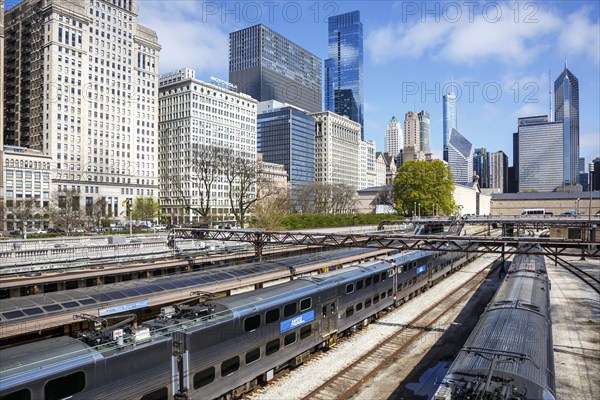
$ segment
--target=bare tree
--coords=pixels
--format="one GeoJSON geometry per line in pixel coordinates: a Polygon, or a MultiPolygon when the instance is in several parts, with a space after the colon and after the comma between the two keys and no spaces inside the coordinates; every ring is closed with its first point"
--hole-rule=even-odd
{"type": "Polygon", "coordinates": [[[303,213],[314,213],[314,190],[313,183],[311,183],[294,188],[294,196],[295,200],[300,207],[300,211],[303,213]]]}
{"type": "Polygon", "coordinates": [[[331,211],[332,185],[328,184],[315,182],[312,186],[314,191],[314,207],[315,213],[322,214],[330,213],[331,211]]]}
{"type": "Polygon", "coordinates": [[[331,212],[336,213],[350,213],[354,211],[355,207],[355,195],[356,191],[352,186],[344,184],[336,184],[331,186],[331,212]]]}
{"type": "Polygon", "coordinates": [[[222,160],[222,171],[228,186],[228,196],[232,212],[240,227],[244,227],[247,215],[251,207],[254,205],[258,198],[256,194],[257,179],[259,174],[257,170],[257,162],[255,158],[248,158],[238,155],[232,150],[225,150],[225,156],[222,160]]]}
{"type": "Polygon", "coordinates": [[[80,194],[71,189],[70,190],[53,192],[51,197],[50,214],[50,218],[54,225],[63,229],[69,234],[74,228],[82,223],[80,203],[80,194]]]}
{"type": "Polygon", "coordinates": [[[33,218],[33,216],[39,212],[39,198],[28,198],[16,201],[13,206],[7,206],[7,210],[10,216],[11,214],[16,223],[18,221],[18,226],[26,237],[27,233],[26,233],[29,223],[33,218]]]}
{"type": "Polygon", "coordinates": [[[90,216],[89,216],[93,226],[98,227],[102,227],[102,221],[106,214],[106,201],[104,197],[102,197],[94,202],[91,209],[90,216]]]}
{"type": "Polygon", "coordinates": [[[375,205],[386,205],[391,207],[395,209],[398,214],[402,214],[402,210],[396,209],[395,193],[394,193],[393,189],[381,189],[377,194],[375,198],[375,205]]]}
{"type": "Polygon", "coordinates": [[[291,201],[289,191],[284,191],[276,195],[258,199],[253,210],[253,216],[250,221],[252,226],[257,227],[264,228],[268,230],[275,230],[283,228],[282,223],[284,217],[290,214],[291,208],[291,201]]]}

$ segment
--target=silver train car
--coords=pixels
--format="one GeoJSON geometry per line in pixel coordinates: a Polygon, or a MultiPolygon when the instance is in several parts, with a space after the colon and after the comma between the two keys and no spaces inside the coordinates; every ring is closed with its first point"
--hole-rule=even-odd
{"type": "Polygon", "coordinates": [[[547,275],[543,255],[516,255],[505,279],[451,366],[432,399],[438,400],[477,399],[494,400],[555,399],[555,377],[549,291],[550,285],[547,275]]]}
{"type": "Polygon", "coordinates": [[[181,304],[176,307],[166,307],[161,316],[138,327],[122,328],[112,331],[108,327],[98,334],[90,334],[82,340],[66,337],[51,339],[3,350],[0,359],[0,400],[101,399],[112,398],[142,400],[191,399],[234,399],[261,383],[269,381],[279,370],[302,363],[316,350],[334,346],[338,338],[366,325],[383,312],[423,291],[476,256],[472,253],[411,251],[323,274],[302,277],[283,284],[195,304],[181,304]]]}

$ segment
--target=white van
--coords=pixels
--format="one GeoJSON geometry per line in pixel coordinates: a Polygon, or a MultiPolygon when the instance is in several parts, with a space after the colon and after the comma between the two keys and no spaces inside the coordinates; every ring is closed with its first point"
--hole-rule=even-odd
{"type": "Polygon", "coordinates": [[[554,214],[550,212],[546,212],[545,209],[525,209],[521,214],[521,216],[537,216],[552,215],[554,214]]]}

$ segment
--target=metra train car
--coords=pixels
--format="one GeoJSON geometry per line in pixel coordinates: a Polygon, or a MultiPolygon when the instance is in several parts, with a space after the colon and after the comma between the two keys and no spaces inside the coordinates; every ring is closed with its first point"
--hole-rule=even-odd
{"type": "Polygon", "coordinates": [[[299,278],[286,283],[199,304],[165,308],[161,317],[147,323],[141,329],[109,330],[100,335],[89,335],[86,342],[70,338],[51,339],[3,350],[0,367],[0,400],[33,399],[98,399],[113,398],[138,400],[236,398],[257,384],[271,379],[278,370],[301,363],[316,349],[329,347],[335,344],[338,337],[365,325],[377,317],[378,313],[408,299],[427,288],[475,255],[468,253],[411,251],[329,273],[299,278]]]}
{"type": "Polygon", "coordinates": [[[450,368],[435,396],[434,400],[475,399],[555,399],[555,380],[549,294],[550,286],[545,267],[544,257],[540,255],[516,255],[505,279],[450,368]]]}

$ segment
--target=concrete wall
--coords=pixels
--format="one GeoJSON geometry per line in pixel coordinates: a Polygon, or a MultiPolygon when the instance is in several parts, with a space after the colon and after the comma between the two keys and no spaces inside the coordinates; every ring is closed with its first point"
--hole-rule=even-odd
{"type": "MultiPolygon", "coordinates": [[[[526,196],[528,194],[516,194],[507,199],[503,196],[492,196],[491,215],[520,215],[524,209],[544,208],[547,212],[551,212],[555,215],[574,210],[578,211],[578,215],[588,216],[590,211],[590,192],[580,192],[558,197],[553,193],[549,193],[546,198],[541,197],[533,198],[526,196]]],[[[591,202],[591,210],[592,218],[600,209],[600,192],[594,192],[591,202]]]]}

